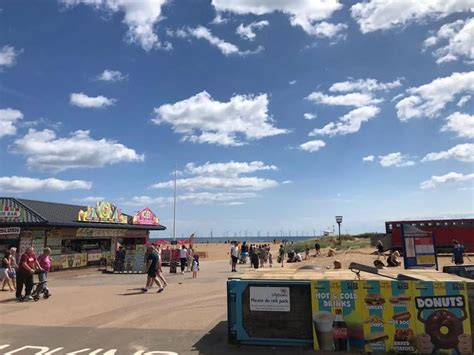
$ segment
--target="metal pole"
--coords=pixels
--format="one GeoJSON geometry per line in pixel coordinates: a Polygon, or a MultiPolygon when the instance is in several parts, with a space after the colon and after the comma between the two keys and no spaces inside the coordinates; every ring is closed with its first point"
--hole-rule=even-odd
{"type": "Polygon", "coordinates": [[[339,236],[339,240],[341,240],[341,226],[339,222],[338,224],[339,236]]]}
{"type": "Polygon", "coordinates": [[[175,170],[174,189],[174,204],[173,223],[173,240],[177,239],[176,238],[176,199],[177,177],[177,162],[175,165],[175,170]]]}

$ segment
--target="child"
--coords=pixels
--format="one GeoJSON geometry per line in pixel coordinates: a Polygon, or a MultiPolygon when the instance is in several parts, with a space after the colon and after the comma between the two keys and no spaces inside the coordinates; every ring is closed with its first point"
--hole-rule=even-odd
{"type": "Polygon", "coordinates": [[[51,250],[50,248],[46,248],[42,251],[44,252],[38,258],[38,262],[42,270],[38,273],[38,277],[40,282],[46,282],[41,286],[41,291],[48,295],[49,296],[51,295],[46,285],[47,278],[47,274],[50,270],[51,266],[51,257],[50,259],[51,250]]]}
{"type": "Polygon", "coordinates": [[[194,257],[192,263],[192,268],[193,278],[196,278],[199,270],[199,260],[198,255],[194,255],[194,257]]]}

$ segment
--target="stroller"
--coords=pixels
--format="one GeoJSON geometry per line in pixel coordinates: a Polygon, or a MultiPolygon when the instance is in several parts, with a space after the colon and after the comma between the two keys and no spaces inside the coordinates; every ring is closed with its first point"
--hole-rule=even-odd
{"type": "MultiPolygon", "coordinates": [[[[40,298],[42,294],[44,299],[48,299],[50,297],[50,293],[47,287],[46,288],[47,281],[41,281],[33,284],[33,289],[31,293],[31,296],[36,303],[39,300],[40,298]]],[[[23,297],[18,301],[23,302],[27,300],[25,299],[27,298],[23,297]]]]}

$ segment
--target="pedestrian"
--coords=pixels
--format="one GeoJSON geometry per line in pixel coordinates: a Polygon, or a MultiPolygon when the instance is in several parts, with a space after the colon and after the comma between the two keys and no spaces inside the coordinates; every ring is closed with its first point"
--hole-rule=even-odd
{"type": "Polygon", "coordinates": [[[193,256],[193,250],[190,245],[188,249],[187,250],[187,272],[190,272],[192,268],[193,256]]]}
{"type": "Polygon", "coordinates": [[[308,260],[309,258],[309,256],[310,250],[307,244],[305,247],[305,258],[303,259],[308,260]]]}
{"type": "Polygon", "coordinates": [[[456,265],[460,265],[464,264],[465,249],[463,245],[457,240],[454,239],[452,242],[453,244],[453,250],[452,263],[453,261],[456,265]]]}
{"type": "Polygon", "coordinates": [[[383,257],[384,248],[383,244],[381,240],[378,240],[377,244],[376,245],[376,246],[378,257],[379,260],[382,255],[383,257]]]}
{"type": "Polygon", "coordinates": [[[318,242],[315,243],[316,256],[320,255],[321,253],[320,249],[321,249],[320,243],[318,242]]]}
{"type": "Polygon", "coordinates": [[[121,245],[120,245],[116,253],[115,262],[115,271],[123,273],[124,271],[125,262],[126,256],[126,252],[123,246],[121,245]]]}
{"type": "Polygon", "coordinates": [[[281,263],[281,267],[284,267],[284,260],[285,252],[283,244],[281,244],[279,250],[278,263],[281,263]]]}
{"type": "Polygon", "coordinates": [[[268,256],[269,266],[272,267],[273,265],[273,260],[272,253],[270,252],[268,252],[268,256]]]}
{"type": "Polygon", "coordinates": [[[16,277],[18,266],[16,257],[16,253],[17,249],[15,247],[11,247],[9,251],[10,251],[10,269],[8,272],[8,274],[13,285],[13,288],[16,289],[16,277]]]}
{"type": "Polygon", "coordinates": [[[157,276],[158,258],[157,253],[154,252],[152,245],[147,245],[147,253],[148,253],[146,266],[145,267],[145,271],[147,274],[147,280],[145,288],[142,289],[143,292],[147,292],[153,285],[155,282],[159,288],[158,293],[162,292],[164,289],[157,276]]]}
{"type": "Polygon", "coordinates": [[[184,271],[186,267],[188,252],[185,245],[183,243],[181,250],[180,248],[180,252],[181,274],[184,274],[184,271]]]}
{"type": "Polygon", "coordinates": [[[163,283],[163,288],[165,288],[168,284],[164,276],[163,277],[162,265],[162,261],[161,248],[159,244],[155,249],[155,251],[154,251],[158,257],[157,272],[157,276],[159,280],[163,283]]]}
{"type": "Polygon", "coordinates": [[[9,274],[10,268],[11,270],[10,257],[10,253],[11,252],[7,251],[4,254],[4,256],[1,261],[0,276],[0,281],[3,281],[2,286],[2,291],[6,291],[4,286],[8,285],[10,291],[12,292],[15,290],[12,286],[11,280],[9,274]]]}
{"type": "Polygon", "coordinates": [[[238,259],[238,256],[239,254],[237,242],[233,242],[232,244],[230,253],[231,257],[231,268],[232,266],[231,272],[237,272],[236,267],[238,259]]]}
{"type": "Polygon", "coordinates": [[[21,256],[17,276],[17,282],[16,297],[18,301],[22,299],[23,286],[25,286],[25,293],[24,300],[32,300],[31,293],[33,286],[33,276],[35,272],[35,269],[42,270],[37,260],[32,247],[28,247],[25,251],[25,253],[21,256]]]}
{"type": "Polygon", "coordinates": [[[41,291],[45,291],[49,296],[51,295],[48,288],[47,287],[46,283],[47,279],[47,275],[51,268],[51,259],[50,257],[51,253],[51,249],[48,247],[44,249],[42,254],[38,257],[38,262],[40,266],[43,270],[38,273],[38,276],[39,282],[46,282],[40,286],[41,290],[41,291]]]}
{"type": "Polygon", "coordinates": [[[387,266],[390,267],[397,267],[401,265],[401,261],[397,258],[401,257],[398,251],[393,251],[387,258],[387,266]]]}
{"type": "Polygon", "coordinates": [[[199,270],[199,262],[198,255],[195,255],[192,262],[192,268],[193,278],[197,278],[197,274],[199,270]]]}

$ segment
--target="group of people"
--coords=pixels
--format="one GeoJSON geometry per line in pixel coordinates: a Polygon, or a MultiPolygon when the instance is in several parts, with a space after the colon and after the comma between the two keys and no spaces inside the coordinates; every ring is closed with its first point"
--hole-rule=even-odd
{"type": "Polygon", "coordinates": [[[0,271],[0,281],[2,284],[2,291],[6,291],[5,286],[7,286],[11,292],[15,291],[17,300],[33,300],[31,293],[33,289],[34,281],[33,276],[37,272],[39,281],[42,285],[42,290],[50,293],[46,286],[47,275],[51,268],[51,248],[45,248],[40,256],[36,257],[33,247],[28,247],[21,256],[17,264],[17,249],[13,247],[6,251],[2,260],[0,271]],[[25,288],[25,294],[22,293],[25,288]]]}
{"type": "Polygon", "coordinates": [[[250,267],[254,267],[256,270],[260,267],[264,267],[267,263],[271,268],[273,265],[273,256],[271,252],[271,248],[270,244],[258,244],[260,245],[252,244],[248,245],[245,241],[239,248],[239,242],[235,241],[231,243],[230,257],[231,255],[231,272],[237,272],[236,267],[238,262],[245,264],[250,260],[250,267]]]}
{"type": "Polygon", "coordinates": [[[180,260],[181,274],[185,274],[184,273],[185,268],[188,272],[192,271],[193,275],[193,278],[196,278],[199,270],[199,255],[194,253],[194,251],[192,247],[186,248],[187,247],[183,244],[180,250],[180,260]]]}

